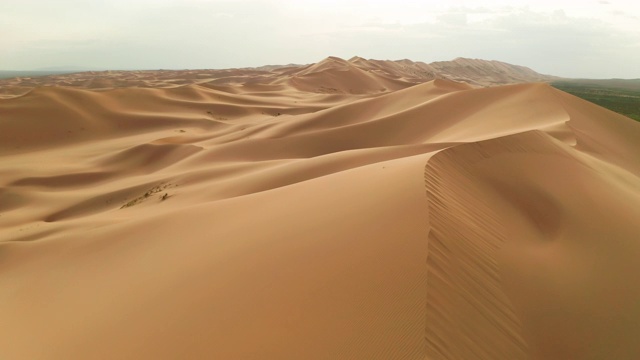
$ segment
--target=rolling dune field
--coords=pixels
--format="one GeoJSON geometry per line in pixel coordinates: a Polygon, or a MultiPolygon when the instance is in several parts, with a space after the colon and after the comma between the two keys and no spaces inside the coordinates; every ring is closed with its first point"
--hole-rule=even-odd
{"type": "MultiPolygon", "coordinates": [[[[417,63],[329,58],[317,64],[258,70],[243,69],[177,72],[119,72],[5,80],[0,93],[0,359],[640,359],[640,282],[634,274],[640,273],[640,123],[538,82],[480,87],[482,79],[465,84],[450,79],[473,75],[445,76],[417,63]]],[[[504,81],[528,74],[521,68],[504,81]]]]}

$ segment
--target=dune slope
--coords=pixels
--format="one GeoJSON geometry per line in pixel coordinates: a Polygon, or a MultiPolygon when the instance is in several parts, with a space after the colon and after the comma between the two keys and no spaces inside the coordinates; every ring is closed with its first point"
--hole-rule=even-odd
{"type": "Polygon", "coordinates": [[[640,126],[631,120],[539,83],[477,89],[440,78],[416,85],[398,75],[398,63],[331,59],[300,70],[278,69],[280,75],[258,76],[238,84],[211,81],[169,88],[129,88],[130,80],[113,76],[106,89],[42,87],[0,100],[0,314],[0,359],[142,359],[217,358],[224,359],[570,359],[634,358],[640,356],[635,340],[640,322],[640,288],[632,274],[638,271],[640,198],[640,126]]]}

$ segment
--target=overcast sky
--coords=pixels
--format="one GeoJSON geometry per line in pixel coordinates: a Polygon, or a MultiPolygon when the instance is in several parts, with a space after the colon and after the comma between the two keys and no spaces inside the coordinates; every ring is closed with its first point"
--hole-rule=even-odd
{"type": "Polygon", "coordinates": [[[316,62],[330,55],[349,58],[355,55],[377,59],[407,59],[429,62],[465,57],[498,60],[529,67],[541,73],[571,77],[606,78],[640,78],[640,0],[556,0],[492,1],[326,0],[0,0],[0,70],[27,70],[56,67],[78,67],[88,69],[145,69],[222,68],[316,62]]]}

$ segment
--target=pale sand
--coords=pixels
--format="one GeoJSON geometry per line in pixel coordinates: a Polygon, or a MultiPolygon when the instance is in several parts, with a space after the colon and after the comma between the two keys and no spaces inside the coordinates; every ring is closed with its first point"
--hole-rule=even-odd
{"type": "Polygon", "coordinates": [[[319,64],[266,71],[226,70],[225,77],[198,80],[198,73],[146,73],[141,81],[137,73],[116,72],[98,81],[87,81],[86,74],[55,78],[75,87],[4,86],[0,111],[0,359],[640,359],[640,285],[636,279],[640,269],[640,145],[640,124],[540,83],[478,88],[441,79],[418,78],[401,62],[329,58],[319,64]],[[133,88],[132,81],[144,82],[143,88],[133,88]]]}

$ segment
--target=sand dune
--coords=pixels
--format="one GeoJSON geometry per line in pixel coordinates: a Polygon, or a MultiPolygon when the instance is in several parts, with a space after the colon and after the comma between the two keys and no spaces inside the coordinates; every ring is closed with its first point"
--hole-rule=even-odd
{"type": "Polygon", "coordinates": [[[540,74],[528,68],[496,61],[460,58],[449,61],[440,61],[429,64],[407,60],[385,60],[365,59],[357,56],[347,60],[331,56],[317,63],[306,65],[271,65],[254,68],[225,69],[172,70],[122,71],[91,71],[87,72],[55,74],[47,76],[22,76],[11,78],[0,78],[0,99],[13,97],[24,94],[35,88],[43,86],[58,86],[97,90],[106,90],[114,88],[174,88],[189,85],[198,85],[225,91],[229,90],[228,85],[234,85],[233,91],[237,91],[237,86],[244,85],[243,93],[247,93],[250,87],[262,92],[284,91],[286,89],[324,94],[373,95],[397,90],[436,79],[443,79],[466,83],[478,87],[520,83],[553,81],[558,77],[540,74]]]}
{"type": "Polygon", "coordinates": [[[0,106],[0,298],[0,359],[29,359],[631,359],[639,357],[640,289],[632,274],[638,273],[640,198],[640,124],[540,83],[481,88],[431,76],[427,64],[356,59],[329,58],[312,66],[230,70],[218,78],[206,72],[114,72],[102,79],[87,74],[68,76],[69,86],[4,87],[0,106]]]}

